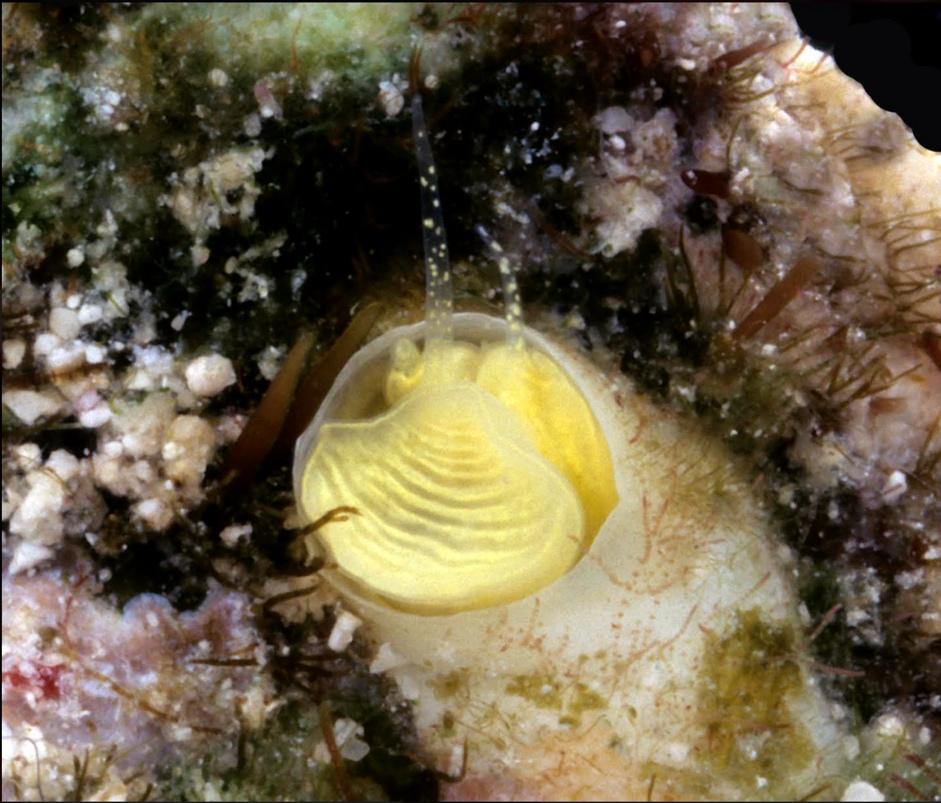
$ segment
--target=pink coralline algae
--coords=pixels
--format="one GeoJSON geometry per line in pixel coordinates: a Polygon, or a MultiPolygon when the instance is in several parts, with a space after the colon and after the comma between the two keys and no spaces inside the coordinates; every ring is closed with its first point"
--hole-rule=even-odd
{"type": "MultiPolygon", "coordinates": [[[[5,602],[2,657],[4,753],[11,760],[35,761],[33,748],[25,749],[21,742],[37,743],[38,755],[55,764],[60,755],[76,755],[114,745],[119,750],[113,764],[118,773],[144,766],[156,766],[200,742],[235,761],[235,746],[240,730],[260,718],[271,692],[258,674],[265,661],[265,651],[252,624],[249,598],[241,594],[215,589],[197,610],[178,614],[164,597],[146,593],[131,599],[121,612],[103,597],[95,597],[96,583],[90,576],[52,569],[40,574],[5,576],[2,589],[5,602]]],[[[5,772],[3,797],[9,800],[8,778],[5,772]]]]}

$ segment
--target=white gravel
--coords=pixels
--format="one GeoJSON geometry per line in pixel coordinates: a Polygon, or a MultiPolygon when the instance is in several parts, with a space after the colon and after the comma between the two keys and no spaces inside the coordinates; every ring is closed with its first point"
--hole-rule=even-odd
{"type": "Polygon", "coordinates": [[[6,406],[27,426],[31,426],[41,418],[47,418],[59,412],[61,405],[61,401],[49,391],[40,392],[26,389],[6,391],[2,395],[2,403],[6,406]]]}
{"type": "Polygon", "coordinates": [[[210,397],[215,395],[236,382],[236,376],[231,361],[226,357],[216,354],[211,354],[194,359],[187,367],[185,373],[187,385],[192,392],[198,396],[210,397]]]}

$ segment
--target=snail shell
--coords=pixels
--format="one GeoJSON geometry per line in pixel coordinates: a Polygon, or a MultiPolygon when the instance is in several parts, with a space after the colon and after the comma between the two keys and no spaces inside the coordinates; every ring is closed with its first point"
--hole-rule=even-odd
{"type": "MultiPolygon", "coordinates": [[[[717,442],[655,409],[619,378],[609,378],[577,351],[524,326],[524,343],[558,363],[585,399],[609,447],[618,501],[576,562],[556,578],[518,598],[449,611],[406,610],[373,592],[335,566],[324,573],[377,641],[388,643],[405,664],[392,671],[414,702],[415,720],[426,746],[443,763],[464,737],[469,739],[476,776],[501,777],[507,772],[529,778],[543,776],[564,756],[583,756],[617,775],[618,781],[593,779],[592,795],[617,797],[643,791],[642,767],[663,759],[664,745],[683,745],[698,722],[696,689],[709,639],[732,630],[741,611],[756,609],[765,620],[792,628],[797,602],[766,535],[767,526],[733,463],[717,442]],[[629,758],[613,745],[633,739],[629,758]]],[[[297,499],[311,521],[325,511],[304,509],[304,473],[325,424],[367,418],[380,412],[395,345],[403,339],[422,341],[425,322],[390,330],[353,355],[295,449],[294,482],[297,499]]],[[[787,708],[802,722],[821,757],[840,735],[823,698],[801,666],[798,690],[788,696],[787,708]]],[[[455,338],[482,344],[506,339],[507,323],[491,316],[465,313],[453,317],[455,338]]],[[[790,778],[796,787],[813,782],[826,758],[790,778]]],[[[328,527],[356,528],[357,517],[328,527]]],[[[681,755],[673,765],[690,764],[681,755]]]]}

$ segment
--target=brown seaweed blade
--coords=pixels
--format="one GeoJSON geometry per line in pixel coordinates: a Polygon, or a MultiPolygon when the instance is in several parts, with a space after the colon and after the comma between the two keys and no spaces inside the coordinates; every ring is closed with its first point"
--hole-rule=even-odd
{"type": "Polygon", "coordinates": [[[733,338],[739,340],[751,337],[782,311],[819,272],[821,266],[819,261],[812,257],[806,257],[799,260],[781,280],[772,287],[766,295],[752,310],[735,330],[733,338]]]}
{"type": "Polygon", "coordinates": [[[923,332],[921,340],[921,345],[923,349],[928,355],[940,371],[941,369],[941,336],[935,334],[931,332],[923,332]]]}
{"type": "Polygon", "coordinates": [[[313,343],[313,335],[309,332],[301,333],[255,411],[226,457],[222,470],[223,482],[228,490],[246,487],[269,457],[281,455],[291,446],[310,421],[340,370],[361,344],[378,317],[381,307],[377,302],[363,307],[328,351],[307,373],[303,374],[313,343]]]}
{"type": "Polygon", "coordinates": [[[382,306],[372,302],[362,308],[327,352],[307,373],[303,374],[313,343],[313,335],[306,331],[300,335],[240,436],[227,455],[222,473],[228,491],[246,486],[269,457],[281,455],[290,448],[315,413],[338,373],[352,354],[361,344],[378,317],[382,306]]]}
{"type": "Polygon", "coordinates": [[[337,786],[342,794],[344,800],[351,801],[357,799],[348,775],[343,759],[336,742],[329,705],[325,700],[319,706],[319,720],[324,741],[329,753],[335,774],[337,786]]]}
{"type": "Polygon", "coordinates": [[[740,229],[727,225],[723,225],[721,233],[724,251],[731,259],[749,275],[764,263],[764,256],[761,246],[751,235],[740,229]]]}
{"type": "Polygon", "coordinates": [[[352,355],[362,344],[378,318],[382,308],[381,303],[373,302],[363,306],[355,315],[345,330],[329,349],[311,368],[300,383],[292,405],[273,451],[275,458],[289,451],[312,419],[340,371],[352,355]]]}
{"type": "Polygon", "coordinates": [[[683,183],[699,195],[712,195],[723,199],[728,198],[730,178],[728,171],[710,171],[698,169],[690,169],[682,172],[680,176],[683,183]]]}
{"type": "Polygon", "coordinates": [[[719,57],[714,60],[711,65],[712,70],[719,72],[731,70],[751,58],[770,49],[774,45],[774,41],[769,37],[762,37],[749,45],[730,51],[719,57]]]}
{"type": "Polygon", "coordinates": [[[282,428],[313,343],[313,333],[304,331],[300,334],[281,367],[236,442],[227,454],[222,472],[225,481],[231,483],[231,487],[243,486],[251,480],[274,446],[275,439],[282,428]]]}

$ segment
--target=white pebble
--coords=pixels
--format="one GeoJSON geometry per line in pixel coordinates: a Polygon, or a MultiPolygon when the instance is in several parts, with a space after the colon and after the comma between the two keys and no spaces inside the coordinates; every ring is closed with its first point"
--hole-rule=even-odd
{"type": "Polygon", "coordinates": [[[209,71],[208,77],[210,84],[216,87],[225,87],[229,82],[229,77],[222,69],[214,68],[209,71]]]}
{"type": "Polygon", "coordinates": [[[222,444],[232,443],[236,441],[240,435],[247,421],[247,417],[239,414],[232,414],[217,419],[216,430],[219,439],[222,444]]]}
{"type": "Polygon", "coordinates": [[[329,637],[328,642],[328,647],[335,652],[341,652],[349,646],[353,639],[354,634],[356,630],[362,622],[358,617],[346,611],[342,611],[336,621],[329,637]]]}
{"type": "Polygon", "coordinates": [[[89,389],[82,393],[77,399],[73,400],[73,407],[78,412],[82,412],[90,409],[96,406],[102,399],[95,389],[89,389]]]}
{"type": "Polygon", "coordinates": [[[844,737],[842,741],[846,758],[851,761],[855,760],[860,755],[860,743],[858,737],[851,735],[849,735],[844,737]]]}
{"type": "Polygon", "coordinates": [[[211,254],[210,250],[203,245],[198,244],[191,247],[191,256],[193,267],[199,267],[207,262],[211,254]]]}
{"type": "MultiPolygon", "coordinates": [[[[342,757],[351,761],[359,761],[369,753],[369,746],[360,738],[364,732],[364,727],[354,720],[346,718],[339,718],[333,722],[333,734],[335,743],[342,757]]],[[[325,744],[322,740],[316,746],[313,752],[313,759],[321,763],[327,763],[331,761],[330,754],[325,744]]]]}
{"type": "Polygon", "coordinates": [[[50,416],[59,411],[61,403],[50,395],[30,390],[12,390],[2,393],[2,402],[27,426],[34,424],[38,419],[50,416]]]}
{"type": "Polygon", "coordinates": [[[851,608],[846,613],[846,622],[851,627],[857,627],[870,619],[869,613],[862,609],[858,608],[851,608]]]}
{"type": "Polygon", "coordinates": [[[463,744],[459,743],[453,745],[450,752],[448,764],[448,774],[453,778],[459,777],[464,766],[465,756],[465,748],[463,744]]]}
{"type": "Polygon", "coordinates": [[[252,524],[237,524],[225,527],[220,533],[220,538],[227,547],[234,548],[242,538],[249,538],[252,532],[252,524]]]}
{"type": "Polygon", "coordinates": [[[46,359],[48,367],[53,371],[58,372],[66,372],[74,370],[78,368],[84,364],[85,354],[84,344],[79,342],[69,345],[56,348],[48,355],[46,359]]]}
{"type": "Polygon", "coordinates": [[[104,362],[107,355],[106,350],[101,346],[97,344],[90,344],[85,347],[84,356],[87,363],[94,365],[100,364],[104,362]]]}
{"type": "Polygon", "coordinates": [[[161,455],[163,459],[168,461],[177,459],[185,454],[185,450],[182,445],[174,441],[165,442],[162,448],[161,455]]]}
{"type": "Polygon", "coordinates": [[[596,126],[604,133],[609,134],[630,130],[634,122],[631,116],[624,107],[616,106],[612,106],[606,108],[597,114],[593,120],[596,126]]]}
{"type": "Polygon", "coordinates": [[[17,544],[10,564],[9,571],[11,575],[18,574],[34,567],[40,563],[52,557],[55,552],[49,547],[44,545],[32,543],[28,541],[22,541],[17,544]]]}
{"type": "Polygon", "coordinates": [[[169,731],[169,735],[171,739],[177,742],[185,742],[190,740],[193,734],[193,730],[190,726],[176,723],[170,726],[169,731]]]}
{"type": "Polygon", "coordinates": [[[20,365],[25,355],[26,349],[26,344],[24,340],[19,338],[4,340],[2,344],[3,364],[3,369],[15,369],[20,365]]]}
{"type": "Polygon", "coordinates": [[[283,115],[283,111],[281,105],[271,92],[267,84],[264,80],[258,80],[254,87],[254,94],[259,107],[259,112],[262,118],[267,119],[274,118],[281,119],[283,115]]]}
{"type": "Polygon", "coordinates": [[[173,513],[171,509],[160,500],[151,498],[143,500],[132,507],[132,512],[150,527],[157,531],[165,529],[173,521],[173,513]]]}
{"type": "Polygon", "coordinates": [[[155,479],[155,472],[151,463],[146,460],[141,459],[134,462],[130,470],[131,475],[144,484],[148,484],[155,479]]]}
{"type": "Polygon", "coordinates": [[[205,397],[212,397],[236,382],[236,376],[231,361],[227,358],[220,355],[212,354],[195,359],[187,367],[185,373],[187,385],[194,394],[205,397]]]}
{"type": "Polygon", "coordinates": [[[401,694],[405,700],[414,701],[419,699],[421,693],[421,689],[416,678],[407,670],[396,675],[396,679],[398,683],[401,694]]]}
{"type": "Polygon", "coordinates": [[[888,477],[883,492],[883,500],[887,503],[891,503],[897,501],[907,490],[907,479],[905,474],[901,471],[895,469],[888,477]]]}
{"type": "Polygon", "coordinates": [[[842,802],[848,803],[852,801],[858,803],[877,803],[885,800],[884,794],[875,787],[867,782],[860,780],[856,780],[848,785],[841,798],[842,802]]]}
{"type": "Polygon", "coordinates": [[[36,356],[46,356],[54,350],[61,342],[60,338],[54,334],[47,332],[43,332],[36,336],[33,345],[33,351],[36,356]]]}
{"type": "Polygon", "coordinates": [[[185,323],[190,314],[189,311],[184,311],[177,314],[171,321],[170,325],[174,330],[178,332],[182,330],[185,323]]]}
{"type": "Polygon", "coordinates": [[[96,304],[90,304],[86,303],[81,306],[78,311],[78,318],[81,324],[84,325],[95,323],[101,320],[103,316],[103,312],[102,307],[96,304]]]}
{"type": "Polygon", "coordinates": [[[85,257],[84,250],[80,247],[74,247],[69,250],[66,255],[66,259],[69,267],[74,268],[78,267],[83,264],[85,257]]]}
{"type": "Polygon", "coordinates": [[[895,584],[906,590],[910,590],[915,587],[924,582],[924,570],[920,568],[912,571],[898,573],[895,577],[895,584]]]}
{"type": "Polygon", "coordinates": [[[11,518],[9,530],[11,534],[19,535],[32,542],[50,546],[59,543],[63,536],[62,512],[67,505],[68,493],[66,486],[53,472],[35,472],[30,479],[31,487],[11,518]]]}
{"type": "Polygon", "coordinates": [[[257,137],[261,132],[261,121],[260,116],[256,113],[252,113],[246,117],[243,123],[243,129],[247,136],[252,137],[257,137]]]}
{"type": "Polygon", "coordinates": [[[404,98],[401,91],[392,81],[382,81],[379,85],[380,92],[378,98],[379,103],[388,118],[397,116],[401,112],[404,107],[404,98]]]}
{"type": "Polygon", "coordinates": [[[112,419],[112,412],[106,403],[102,403],[94,407],[79,414],[78,419],[82,427],[89,429],[99,428],[112,419]]]}
{"type": "Polygon", "coordinates": [[[339,718],[334,724],[335,737],[341,754],[345,759],[356,762],[364,758],[369,753],[370,747],[360,738],[364,733],[364,727],[354,720],[346,718],[339,718]]]}
{"type": "Polygon", "coordinates": [[[901,737],[905,732],[905,724],[900,717],[894,714],[884,714],[877,719],[875,729],[878,736],[888,739],[901,737]]]}
{"type": "Polygon", "coordinates": [[[396,652],[387,642],[380,645],[375,657],[369,667],[369,671],[374,674],[381,673],[405,665],[408,661],[396,652]]]}
{"type": "Polygon", "coordinates": [[[69,452],[63,449],[57,449],[51,453],[45,464],[47,468],[54,472],[63,482],[68,482],[76,477],[80,469],[80,464],[77,458],[69,452]]]}
{"type": "Polygon", "coordinates": [[[49,321],[49,327],[52,332],[63,340],[70,340],[76,337],[79,333],[81,329],[81,323],[76,312],[66,307],[57,307],[51,310],[49,321]]]}
{"type": "Polygon", "coordinates": [[[13,447],[13,455],[20,468],[26,471],[30,471],[38,467],[41,462],[41,449],[36,443],[25,443],[13,447]]]}

